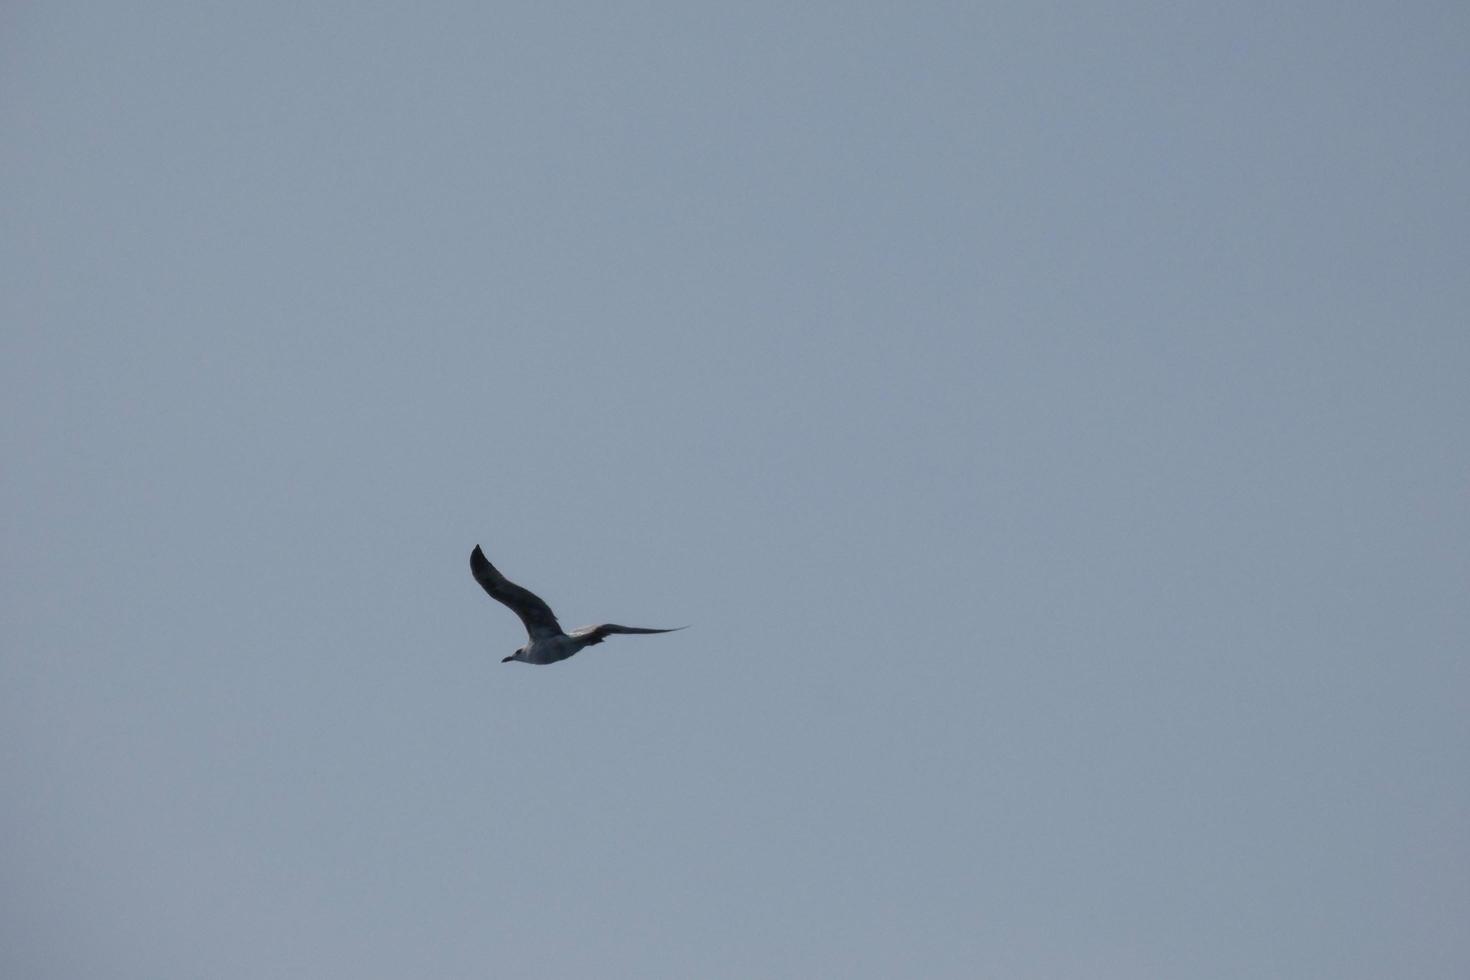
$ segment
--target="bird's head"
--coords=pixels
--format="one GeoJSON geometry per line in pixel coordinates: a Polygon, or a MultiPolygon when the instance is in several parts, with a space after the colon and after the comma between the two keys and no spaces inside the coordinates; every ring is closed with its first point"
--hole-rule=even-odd
{"type": "Polygon", "coordinates": [[[502,663],[514,661],[522,659],[525,651],[524,648],[519,648],[511,655],[502,659],[502,663]]]}

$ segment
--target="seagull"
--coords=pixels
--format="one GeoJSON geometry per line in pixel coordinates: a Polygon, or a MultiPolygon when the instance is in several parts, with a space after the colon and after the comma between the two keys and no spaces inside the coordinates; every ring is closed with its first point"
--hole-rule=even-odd
{"type": "Polygon", "coordinates": [[[607,636],[615,634],[652,634],[669,632],[685,628],[663,629],[632,627],[608,623],[580,628],[569,634],[563,632],[554,614],[545,601],[528,590],[506,579],[486,558],[477,544],[470,555],[470,566],[473,576],[491,597],[511,609],[524,623],[530,642],[500,662],[520,661],[541,666],[569,658],[585,647],[601,643],[607,636]]]}

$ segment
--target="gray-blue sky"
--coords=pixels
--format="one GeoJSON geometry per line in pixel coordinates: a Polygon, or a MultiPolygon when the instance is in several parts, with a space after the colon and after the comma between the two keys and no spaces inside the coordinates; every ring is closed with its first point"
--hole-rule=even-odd
{"type": "Polygon", "coordinates": [[[0,32],[0,267],[5,651],[0,660],[0,952],[8,977],[525,976],[1457,977],[1470,968],[1470,669],[1470,540],[1467,16],[1463,5],[753,4],[10,4],[0,32]],[[516,620],[478,591],[465,566],[477,541],[508,574],[549,598],[567,622],[694,623],[674,637],[621,638],[551,669],[497,663],[523,641],[516,620]]]}

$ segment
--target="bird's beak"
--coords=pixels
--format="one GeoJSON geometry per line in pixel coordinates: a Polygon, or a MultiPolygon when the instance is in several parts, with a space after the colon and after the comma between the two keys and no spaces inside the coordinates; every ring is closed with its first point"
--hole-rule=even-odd
{"type": "Polygon", "coordinates": [[[510,662],[515,659],[515,655],[511,655],[502,659],[502,663],[510,662]]]}

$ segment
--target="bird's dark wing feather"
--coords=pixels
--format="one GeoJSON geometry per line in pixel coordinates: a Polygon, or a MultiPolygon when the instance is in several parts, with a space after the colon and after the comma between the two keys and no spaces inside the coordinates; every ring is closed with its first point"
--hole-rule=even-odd
{"type": "Polygon", "coordinates": [[[543,600],[528,590],[509,581],[491,564],[477,544],[470,557],[470,566],[474,577],[490,596],[508,607],[520,618],[532,640],[563,634],[561,628],[553,612],[543,600]]]}
{"type": "Polygon", "coordinates": [[[651,634],[671,632],[686,628],[682,627],[667,629],[632,627],[615,624],[601,624],[599,625],[583,627],[573,631],[570,636],[580,638],[588,638],[591,643],[600,643],[606,636],[614,634],[651,634]]]}

